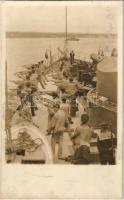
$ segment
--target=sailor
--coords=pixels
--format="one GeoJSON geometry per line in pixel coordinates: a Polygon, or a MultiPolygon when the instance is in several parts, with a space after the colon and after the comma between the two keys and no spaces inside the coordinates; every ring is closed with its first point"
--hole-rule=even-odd
{"type": "Polygon", "coordinates": [[[58,107],[59,103],[55,103],[53,107],[48,106],[48,124],[47,135],[48,135],[52,134],[51,127],[52,123],[52,119],[54,115],[58,109],[58,107]]]}
{"type": "Polygon", "coordinates": [[[111,130],[111,125],[107,124],[108,123],[104,123],[102,124],[101,125],[101,130],[99,135],[98,136],[97,141],[99,153],[100,158],[100,162],[102,165],[111,164],[109,165],[114,165],[115,163],[115,154],[116,140],[114,132],[113,134],[111,130]]]}
{"type": "Polygon", "coordinates": [[[45,71],[42,71],[41,76],[42,74],[42,79],[43,79],[45,86],[47,83],[46,82],[48,81],[45,71]]]}
{"type": "Polygon", "coordinates": [[[19,85],[17,89],[17,95],[19,98],[22,104],[22,91],[24,87],[23,85],[19,85]]]}
{"type": "Polygon", "coordinates": [[[88,125],[89,117],[87,114],[82,114],[81,117],[81,125],[77,127],[74,134],[72,138],[73,143],[74,141],[75,147],[75,151],[72,161],[73,164],[89,164],[90,162],[90,142],[93,132],[92,128],[88,125]]]}
{"type": "Polygon", "coordinates": [[[64,63],[63,61],[60,65],[60,69],[59,67],[60,71],[63,71],[64,63]]]}
{"type": "Polygon", "coordinates": [[[31,72],[30,80],[31,84],[35,86],[37,89],[38,83],[38,74],[37,76],[36,70],[33,69],[31,72]]]}
{"type": "Polygon", "coordinates": [[[46,50],[45,55],[45,59],[48,59],[48,54],[46,50]]]}
{"type": "Polygon", "coordinates": [[[75,54],[73,50],[72,49],[72,61],[74,64],[74,60],[75,54]]]}
{"type": "Polygon", "coordinates": [[[41,72],[41,78],[44,85],[46,85],[46,81],[48,81],[46,75],[46,71],[45,73],[46,69],[46,65],[45,67],[43,59],[40,63],[39,67],[41,72]]]}
{"type": "Polygon", "coordinates": [[[99,48],[98,53],[99,56],[104,56],[104,52],[102,48],[99,48]]]}
{"type": "MultiPolygon", "coordinates": [[[[27,104],[29,95],[31,91],[30,85],[31,86],[30,82],[26,82],[22,87],[21,85],[18,87],[17,94],[19,96],[21,103],[22,108],[24,104],[27,104]]],[[[17,109],[18,111],[18,108],[17,109]]]]}
{"type": "Polygon", "coordinates": [[[35,116],[35,111],[38,110],[38,109],[35,103],[34,98],[35,94],[37,90],[37,88],[36,87],[32,87],[30,95],[30,102],[31,106],[30,104],[31,108],[31,112],[32,116],[35,116]]]}
{"type": "Polygon", "coordinates": [[[45,58],[44,63],[46,66],[47,68],[49,65],[49,58],[47,50],[45,53],[45,58]]]}
{"type": "Polygon", "coordinates": [[[41,73],[42,73],[40,68],[40,64],[39,64],[36,71],[38,76],[38,78],[37,76],[38,81],[43,89],[45,89],[45,87],[42,80],[42,76],[41,73]]]}
{"type": "Polygon", "coordinates": [[[73,50],[70,52],[70,63],[73,64],[74,62],[74,60],[75,54],[73,50]]]}
{"type": "Polygon", "coordinates": [[[73,78],[69,78],[69,82],[70,83],[66,84],[66,93],[68,94],[70,101],[70,115],[72,116],[76,116],[76,112],[78,111],[78,106],[76,100],[77,96],[77,92],[78,86],[77,88],[77,83],[75,83],[73,82],[73,78]]]}
{"type": "Polygon", "coordinates": [[[70,106],[67,102],[66,104],[66,98],[63,97],[62,100],[62,104],[61,102],[60,109],[62,109],[65,113],[66,123],[68,124],[69,123],[70,115],[70,106]]]}
{"type": "Polygon", "coordinates": [[[62,151],[63,139],[63,135],[65,127],[65,120],[66,120],[65,116],[65,112],[62,110],[61,110],[59,105],[58,104],[58,108],[52,119],[51,126],[51,131],[53,131],[51,140],[51,144],[54,156],[55,154],[55,149],[57,142],[58,144],[58,149],[57,156],[59,160],[62,156],[62,151]]]}
{"type": "Polygon", "coordinates": [[[47,135],[51,134],[51,125],[52,117],[54,116],[55,112],[55,111],[54,107],[50,108],[52,107],[48,107],[48,124],[47,135]]]}
{"type": "Polygon", "coordinates": [[[51,128],[51,124],[52,118],[54,115],[56,111],[56,108],[58,111],[57,107],[58,109],[58,105],[60,105],[60,100],[58,96],[57,92],[53,92],[52,95],[54,103],[53,107],[48,106],[48,126],[47,133],[48,131],[47,135],[51,134],[51,130],[50,132],[51,128]]]}
{"type": "Polygon", "coordinates": [[[26,98],[26,102],[29,102],[30,100],[29,101],[32,88],[31,90],[31,88],[32,86],[30,82],[27,82],[25,85],[23,92],[25,93],[26,98]]]}
{"type": "Polygon", "coordinates": [[[21,97],[22,95],[21,101],[22,109],[24,105],[28,105],[26,106],[28,107],[32,110],[31,111],[32,116],[35,116],[34,110],[36,107],[34,103],[33,97],[34,93],[38,90],[37,89],[35,86],[31,85],[31,83],[30,82],[26,82],[26,83],[23,88],[21,92],[21,97]]]}
{"type": "Polygon", "coordinates": [[[30,84],[31,87],[33,85],[30,79],[32,73],[31,73],[27,75],[26,76],[26,77],[24,81],[24,86],[27,86],[25,85],[30,84]]]}

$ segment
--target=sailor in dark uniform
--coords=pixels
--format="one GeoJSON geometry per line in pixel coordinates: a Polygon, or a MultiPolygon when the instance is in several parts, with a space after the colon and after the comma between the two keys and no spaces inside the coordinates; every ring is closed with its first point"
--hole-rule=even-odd
{"type": "Polygon", "coordinates": [[[59,68],[60,70],[61,71],[62,71],[64,66],[64,62],[62,62],[59,68]]]}
{"type": "Polygon", "coordinates": [[[112,132],[111,130],[111,126],[108,124],[105,123],[101,125],[101,131],[99,135],[98,136],[97,142],[98,146],[99,153],[100,157],[100,163],[104,165],[109,164],[114,165],[115,163],[115,150],[116,140],[115,136],[112,132]]]}
{"type": "Polygon", "coordinates": [[[74,63],[74,59],[75,55],[74,51],[71,51],[70,54],[70,63],[73,64],[74,63]]]}
{"type": "Polygon", "coordinates": [[[48,59],[48,54],[46,50],[45,55],[45,59],[48,59]]]}

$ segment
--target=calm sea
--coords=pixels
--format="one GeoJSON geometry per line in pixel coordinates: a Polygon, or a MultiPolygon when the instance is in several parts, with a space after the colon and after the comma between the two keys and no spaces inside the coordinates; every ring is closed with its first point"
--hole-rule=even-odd
{"type": "MultiPolygon", "coordinates": [[[[33,64],[31,63],[36,63],[41,60],[44,59],[45,52],[47,49],[48,53],[51,48],[52,54],[53,56],[54,54],[54,58],[57,58],[60,54],[57,48],[59,47],[59,48],[63,49],[64,45],[64,38],[12,38],[8,38],[7,41],[7,58],[8,76],[8,80],[15,80],[16,78],[14,74],[14,73],[23,69],[21,66],[24,65],[33,64]]],[[[99,47],[102,47],[107,55],[111,54],[112,49],[117,47],[117,40],[112,38],[113,39],[103,38],[82,38],[78,41],[69,41],[68,43],[68,47],[70,50],[74,50],[76,57],[75,55],[76,58],[85,59],[89,59],[91,53],[97,53],[99,47]]],[[[11,82],[9,82],[9,85],[11,85],[11,82]]]]}

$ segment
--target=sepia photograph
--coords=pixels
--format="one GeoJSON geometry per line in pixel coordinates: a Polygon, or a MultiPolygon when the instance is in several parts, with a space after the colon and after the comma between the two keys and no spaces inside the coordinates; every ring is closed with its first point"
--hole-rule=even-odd
{"type": "Polygon", "coordinates": [[[123,5],[121,1],[43,1],[8,1],[0,3],[0,63],[1,67],[0,80],[1,81],[0,88],[0,129],[1,133],[0,142],[0,195],[1,199],[99,199],[122,199],[122,175],[123,109],[122,99],[123,91],[123,50],[122,46],[123,36],[123,13],[122,9],[123,5]]]}
{"type": "Polygon", "coordinates": [[[117,110],[118,78],[118,17],[119,13],[116,6],[85,6],[75,6],[65,5],[61,6],[51,5],[46,5],[26,6],[24,2],[21,6],[15,5],[6,6],[5,13],[6,53],[5,76],[5,97],[6,101],[5,108],[5,160],[7,164],[49,164],[82,165],[116,165],[117,163],[118,136],[117,127],[117,118],[118,114],[117,110]]]}

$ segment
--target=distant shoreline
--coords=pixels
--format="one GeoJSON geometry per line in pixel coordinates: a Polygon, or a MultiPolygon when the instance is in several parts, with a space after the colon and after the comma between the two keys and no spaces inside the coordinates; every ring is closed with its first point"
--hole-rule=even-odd
{"type": "MultiPolygon", "coordinates": [[[[36,32],[38,33],[34,32],[6,32],[6,37],[9,38],[59,38],[57,37],[63,38],[65,37],[65,33],[46,33],[36,32]]],[[[71,38],[69,37],[82,38],[117,38],[117,34],[110,34],[112,33],[108,34],[100,33],[101,34],[97,33],[99,34],[95,33],[97,34],[92,33],[88,34],[90,33],[68,33],[68,37],[71,38]]]]}

